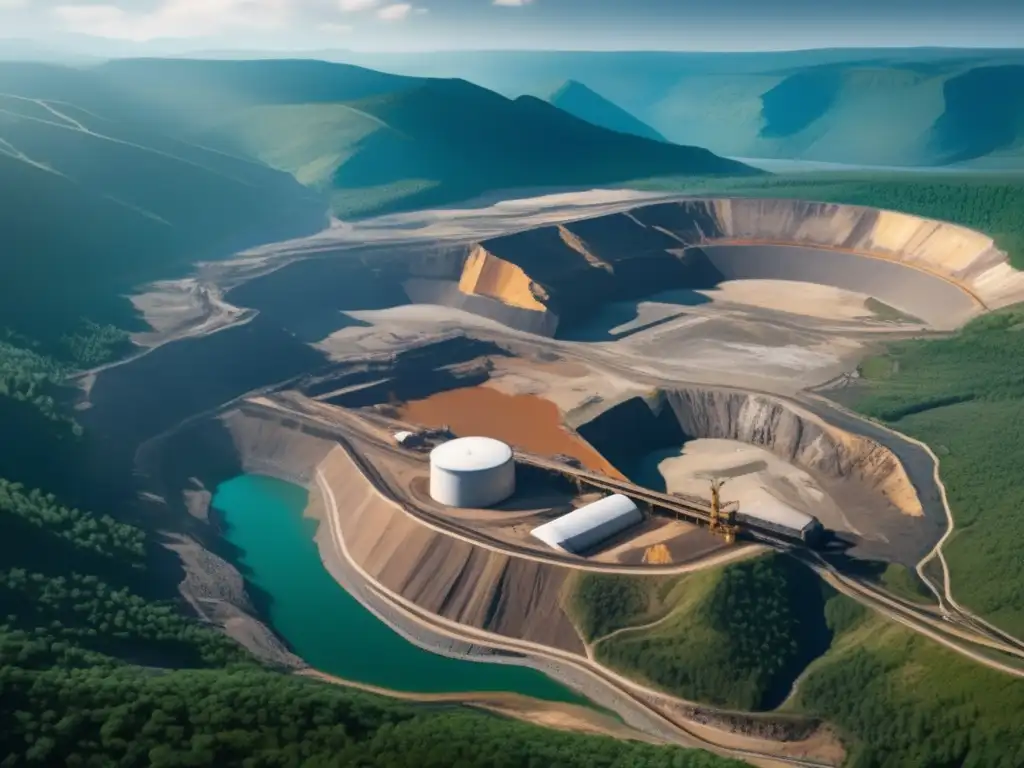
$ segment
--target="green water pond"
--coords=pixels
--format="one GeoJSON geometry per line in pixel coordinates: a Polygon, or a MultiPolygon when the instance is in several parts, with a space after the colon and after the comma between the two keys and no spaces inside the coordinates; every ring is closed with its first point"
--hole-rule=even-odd
{"type": "Polygon", "coordinates": [[[317,522],[302,516],[308,499],[305,488],[270,477],[250,474],[237,477],[219,485],[212,502],[225,524],[225,538],[239,550],[239,564],[248,580],[270,597],[266,620],[298,656],[318,670],[350,680],[406,692],[427,693],[482,691],[508,691],[547,700],[586,703],[579,695],[535,670],[510,665],[481,663],[450,658],[421,649],[392,630],[343,589],[324,568],[314,538],[317,522]]]}

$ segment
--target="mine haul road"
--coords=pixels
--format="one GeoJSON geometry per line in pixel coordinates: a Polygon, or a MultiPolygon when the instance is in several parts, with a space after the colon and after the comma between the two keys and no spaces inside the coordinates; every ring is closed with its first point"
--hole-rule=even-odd
{"type": "Polygon", "coordinates": [[[1024,668],[1008,665],[963,645],[959,641],[1024,659],[1024,651],[971,628],[937,619],[927,608],[905,603],[860,580],[844,575],[811,549],[762,535],[759,545],[740,547],[693,562],[669,565],[625,565],[594,562],[522,547],[511,546],[481,537],[472,527],[460,525],[451,520],[422,509],[386,480],[359,450],[350,434],[355,431],[359,441],[365,441],[378,449],[397,452],[403,449],[369,435],[358,418],[341,409],[289,395],[284,403],[266,396],[247,401],[246,405],[271,411],[327,429],[330,434],[383,496],[431,529],[487,549],[509,555],[581,570],[632,575],[679,574],[690,573],[753,556],[768,547],[796,556],[838,590],[874,611],[913,630],[974,661],[997,671],[1024,679],[1024,668]],[[312,413],[306,408],[319,410],[323,415],[312,413]]]}

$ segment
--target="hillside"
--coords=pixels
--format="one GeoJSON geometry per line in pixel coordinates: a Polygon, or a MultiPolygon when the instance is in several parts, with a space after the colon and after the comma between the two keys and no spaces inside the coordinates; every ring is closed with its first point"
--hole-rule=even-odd
{"type": "Polygon", "coordinates": [[[941,165],[997,159],[1001,165],[1023,166],[1024,104],[1024,64],[970,67],[945,61],[928,63],[896,64],[869,62],[809,67],[793,71],[684,77],[662,97],[652,101],[639,114],[674,141],[699,142],[724,155],[744,157],[785,158],[867,165],[941,165]]]}
{"type": "Polygon", "coordinates": [[[601,184],[663,173],[754,173],[749,169],[698,149],[670,146],[597,128],[530,97],[513,101],[467,83],[395,76],[358,68],[310,61],[249,61],[134,60],[113,62],[90,69],[19,62],[0,62],[0,185],[21,191],[0,208],[0,228],[8,245],[0,272],[0,326],[44,343],[49,350],[83,321],[133,328],[134,311],[121,294],[146,281],[175,274],[197,260],[224,257],[244,247],[312,232],[323,225],[328,204],[341,216],[449,202],[502,188],[601,184]]]}
{"type": "Polygon", "coordinates": [[[821,584],[795,561],[777,554],[722,569],[711,569],[683,579],[664,579],[587,574],[581,577],[574,595],[578,623],[592,641],[597,660],[687,700],[706,702],[739,710],[773,709],[785,698],[798,674],[828,647],[829,634],[824,621],[824,599],[821,584]]]}
{"type": "Polygon", "coordinates": [[[90,74],[52,67],[0,63],[0,188],[11,191],[0,210],[4,255],[0,269],[0,325],[49,344],[87,317],[96,322],[131,326],[133,313],[129,303],[117,295],[145,281],[173,274],[200,259],[224,257],[240,248],[318,230],[325,222],[325,204],[285,174],[168,137],[124,117],[109,120],[93,109],[124,113],[127,108],[90,74]],[[79,99],[86,107],[75,106],[67,99],[79,99]]]}
{"type": "Polygon", "coordinates": [[[919,49],[823,50],[738,54],[686,53],[550,53],[498,52],[469,55],[453,53],[426,58],[414,55],[347,55],[346,60],[367,62],[392,72],[412,71],[437,76],[461,76],[508,94],[543,92],[546,83],[579,80],[673,142],[704,147],[727,157],[792,158],[815,161],[871,165],[932,165],[961,162],[992,169],[1024,168],[1024,55],[1020,50],[919,49]]]}
{"type": "Polygon", "coordinates": [[[534,97],[507,98],[459,79],[443,80],[390,76],[357,67],[308,61],[207,62],[140,60],[112,62],[97,69],[109,82],[139,98],[149,98],[178,115],[188,114],[192,124],[177,127],[193,140],[229,149],[294,175],[302,183],[330,195],[337,215],[352,215],[451,202],[499,189],[609,184],[636,177],[669,174],[708,175],[751,175],[756,171],[698,148],[671,145],[594,126],[534,97]]]}
{"type": "Polygon", "coordinates": [[[1016,734],[1018,713],[1024,704],[1024,683],[975,664],[838,594],[787,557],[775,554],[744,563],[711,569],[687,577],[637,577],[589,573],[580,578],[570,596],[579,628],[593,640],[596,658],[652,684],[695,700],[747,708],[772,707],[769,717],[781,723],[788,714],[819,718],[839,727],[849,754],[843,765],[888,767],[972,765],[1014,768],[1024,760],[1024,748],[1016,734]]]}
{"type": "Polygon", "coordinates": [[[691,131],[689,139],[704,138],[718,150],[741,156],[786,157],[856,164],[895,165],[941,165],[974,161],[996,155],[1019,166],[1024,114],[1024,66],[977,67],[964,72],[949,71],[948,67],[828,67],[811,68],[785,77],[727,78],[728,83],[686,85],[670,99],[654,107],[660,121],[671,122],[685,109],[692,113],[694,101],[707,106],[702,119],[691,131]]]}
{"type": "Polygon", "coordinates": [[[547,101],[562,110],[578,118],[590,123],[616,132],[634,135],[658,141],[668,141],[662,135],[623,109],[578,81],[570,80],[562,85],[547,97],[547,101]]]}

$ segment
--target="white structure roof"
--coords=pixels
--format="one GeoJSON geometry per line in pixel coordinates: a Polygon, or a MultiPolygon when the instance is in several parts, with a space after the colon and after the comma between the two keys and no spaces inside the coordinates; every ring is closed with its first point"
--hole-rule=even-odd
{"type": "Polygon", "coordinates": [[[430,454],[430,461],[432,465],[451,472],[471,472],[495,468],[509,462],[513,456],[512,448],[501,441],[485,437],[465,437],[448,441],[434,448],[430,454]]]}
{"type": "Polygon", "coordinates": [[[739,509],[743,515],[797,531],[801,531],[814,522],[815,518],[791,507],[771,497],[765,495],[755,499],[745,500],[739,509]]]}
{"type": "Polygon", "coordinates": [[[413,436],[415,433],[408,431],[399,431],[394,434],[395,440],[399,443],[403,443],[413,436]]]}
{"type": "Polygon", "coordinates": [[[533,530],[531,535],[553,548],[572,550],[585,548],[621,531],[642,519],[642,514],[632,499],[620,494],[614,494],[587,505],[580,507],[533,530]]]}

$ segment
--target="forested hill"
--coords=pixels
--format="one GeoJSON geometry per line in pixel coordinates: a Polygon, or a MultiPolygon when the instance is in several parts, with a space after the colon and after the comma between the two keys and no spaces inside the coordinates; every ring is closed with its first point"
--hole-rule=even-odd
{"type": "Polygon", "coordinates": [[[580,82],[570,80],[563,84],[547,97],[547,101],[561,109],[583,120],[611,130],[664,142],[668,140],[664,136],[623,109],[580,82]]]}
{"type": "Polygon", "coordinates": [[[117,97],[92,73],[50,66],[0,63],[0,187],[8,192],[0,209],[0,325],[46,343],[51,352],[64,334],[74,332],[83,316],[101,325],[130,326],[134,312],[121,294],[147,281],[184,272],[197,260],[221,258],[247,246],[317,231],[326,222],[326,202],[282,172],[169,137],[155,127],[139,124],[140,107],[117,97]]]}
{"type": "Polygon", "coordinates": [[[344,216],[450,203],[500,189],[602,185],[665,174],[757,176],[760,172],[696,146],[678,146],[604,127],[606,120],[593,124],[528,95],[512,100],[462,79],[436,79],[388,75],[354,66],[313,61],[223,61],[125,60],[111,62],[95,70],[107,84],[140,100],[153,99],[172,114],[188,117],[192,124],[175,126],[200,141],[213,143],[293,174],[300,182],[329,195],[336,215],[344,216]]]}

